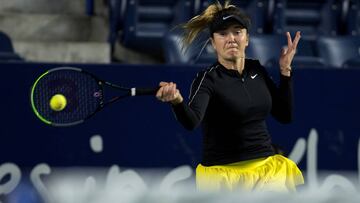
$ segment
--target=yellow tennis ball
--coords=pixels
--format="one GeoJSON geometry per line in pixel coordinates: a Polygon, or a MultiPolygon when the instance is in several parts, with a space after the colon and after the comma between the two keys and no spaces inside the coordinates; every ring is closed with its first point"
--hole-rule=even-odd
{"type": "Polygon", "coordinates": [[[60,94],[55,94],[55,95],[51,97],[50,102],[50,108],[55,111],[61,111],[66,107],[67,103],[66,97],[64,95],[60,94]]]}

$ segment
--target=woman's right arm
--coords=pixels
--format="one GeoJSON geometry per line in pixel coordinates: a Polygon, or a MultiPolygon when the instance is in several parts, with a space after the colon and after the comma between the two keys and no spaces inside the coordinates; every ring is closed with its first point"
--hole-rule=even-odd
{"type": "Polygon", "coordinates": [[[197,77],[193,82],[191,87],[190,100],[188,104],[185,103],[180,91],[176,88],[176,84],[172,82],[160,82],[160,88],[155,96],[162,101],[171,103],[174,112],[177,119],[186,129],[191,130],[195,129],[199,125],[203,118],[210,99],[210,88],[205,84],[204,79],[197,77]]]}

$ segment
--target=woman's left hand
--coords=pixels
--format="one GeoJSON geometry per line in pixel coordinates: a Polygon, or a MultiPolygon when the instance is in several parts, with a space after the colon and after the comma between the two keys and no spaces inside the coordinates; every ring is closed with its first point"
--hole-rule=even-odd
{"type": "Polygon", "coordinates": [[[297,46],[301,36],[300,35],[300,31],[297,31],[294,39],[292,42],[291,36],[289,32],[286,33],[287,37],[288,45],[287,47],[282,49],[279,61],[280,69],[281,74],[285,76],[290,76],[291,72],[291,63],[296,52],[297,46]]]}

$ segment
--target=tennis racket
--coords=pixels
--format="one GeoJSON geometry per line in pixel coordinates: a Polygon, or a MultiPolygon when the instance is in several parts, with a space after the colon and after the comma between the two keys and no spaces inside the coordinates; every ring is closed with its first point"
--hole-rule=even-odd
{"type": "Polygon", "coordinates": [[[32,109],[37,117],[46,124],[58,127],[72,126],[82,123],[87,119],[91,117],[105,107],[123,98],[127,97],[143,95],[155,95],[159,87],[151,88],[129,88],[118,85],[99,79],[94,75],[79,68],[67,67],[60,67],[58,68],[50,69],[37,78],[32,87],[30,97],[32,109]],[[109,87],[113,89],[117,89],[119,93],[115,96],[105,101],[104,88],[109,87]]]}

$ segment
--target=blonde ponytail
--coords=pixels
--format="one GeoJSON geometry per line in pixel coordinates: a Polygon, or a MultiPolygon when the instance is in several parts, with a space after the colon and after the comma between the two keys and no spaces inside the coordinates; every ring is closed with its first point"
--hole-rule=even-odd
{"type": "Polygon", "coordinates": [[[218,0],[213,4],[212,4],[205,9],[201,14],[196,16],[191,19],[186,23],[181,26],[184,30],[184,34],[182,40],[183,44],[183,48],[189,46],[199,34],[200,33],[207,28],[210,23],[212,22],[215,15],[217,13],[224,9],[231,7],[235,7],[234,5],[230,5],[230,0],[226,0],[224,4],[224,6],[222,6],[218,0]]]}

